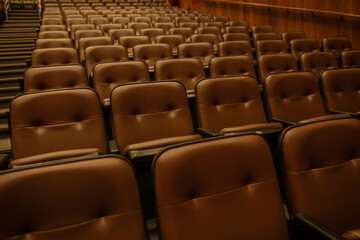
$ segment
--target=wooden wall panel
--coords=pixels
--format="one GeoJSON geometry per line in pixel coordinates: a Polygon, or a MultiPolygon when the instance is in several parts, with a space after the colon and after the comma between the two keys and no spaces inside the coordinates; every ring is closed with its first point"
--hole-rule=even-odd
{"type": "MultiPolygon", "coordinates": [[[[351,38],[354,48],[360,49],[360,19],[345,17],[343,19],[339,16],[315,13],[314,17],[311,13],[290,11],[288,14],[287,10],[262,8],[249,6],[231,4],[217,3],[206,3],[202,0],[193,6],[191,0],[183,0],[183,7],[198,10],[203,13],[207,12],[217,16],[226,15],[232,20],[247,20],[251,26],[256,25],[272,25],[278,34],[287,31],[302,31],[306,33],[308,37],[320,40],[326,37],[347,36],[351,38]]],[[[360,0],[325,0],[321,1],[307,0],[300,1],[290,0],[246,0],[242,2],[269,4],[278,6],[322,10],[339,12],[356,14],[360,14],[360,0]]]]}

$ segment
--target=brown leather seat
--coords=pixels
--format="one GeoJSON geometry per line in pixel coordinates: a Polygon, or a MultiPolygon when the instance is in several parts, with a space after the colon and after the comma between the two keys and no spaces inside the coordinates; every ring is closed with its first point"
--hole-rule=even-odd
{"type": "Polygon", "coordinates": [[[170,28],[169,32],[171,36],[172,35],[182,35],[184,37],[185,41],[185,42],[189,42],[191,41],[191,37],[194,33],[192,29],[193,28],[170,28]]]}
{"type": "Polygon", "coordinates": [[[341,60],[342,66],[343,68],[354,67],[360,67],[360,50],[343,50],[341,54],[341,60]]]}
{"type": "Polygon", "coordinates": [[[38,39],[54,39],[65,38],[69,38],[69,33],[66,31],[43,31],[38,33],[38,39]]]}
{"type": "Polygon", "coordinates": [[[291,40],[300,39],[306,39],[306,34],[303,32],[283,32],[281,35],[281,36],[283,40],[286,44],[287,48],[289,48],[289,45],[291,40]]]}
{"type": "Polygon", "coordinates": [[[65,25],[42,25],[39,30],[40,32],[45,31],[66,31],[66,29],[65,25]]]}
{"type": "Polygon", "coordinates": [[[298,59],[302,53],[309,52],[316,52],[320,51],[320,45],[317,39],[313,39],[305,38],[303,39],[295,39],[290,41],[290,50],[293,55],[298,59]]]}
{"type": "Polygon", "coordinates": [[[258,60],[259,73],[262,83],[267,74],[271,73],[284,72],[288,72],[295,71],[299,70],[298,67],[297,59],[291,54],[271,54],[267,55],[264,55],[260,56],[258,60]]]}
{"type": "Polygon", "coordinates": [[[201,27],[199,28],[198,29],[198,33],[201,34],[213,34],[217,35],[220,40],[222,39],[222,36],[220,28],[216,27],[201,27]]]}
{"type": "Polygon", "coordinates": [[[196,33],[199,26],[199,23],[197,22],[180,22],[179,25],[180,28],[192,28],[193,32],[196,33]]]}
{"type": "Polygon", "coordinates": [[[142,17],[136,17],[134,18],[134,22],[143,22],[148,23],[151,28],[152,24],[152,21],[150,17],[144,16],[140,16],[142,17]]]}
{"type": "Polygon", "coordinates": [[[338,68],[338,64],[335,55],[331,52],[309,52],[301,54],[300,59],[299,58],[301,69],[307,71],[312,71],[315,75],[318,78],[321,72],[322,71],[326,69],[331,69],[338,68]]]}
{"type": "Polygon", "coordinates": [[[271,54],[277,54],[288,53],[286,45],[284,41],[282,40],[261,40],[256,42],[256,53],[258,57],[262,55],[271,54]]]}
{"type": "Polygon", "coordinates": [[[166,34],[170,34],[170,30],[171,28],[175,28],[175,24],[171,22],[156,22],[154,25],[155,28],[160,28],[164,29],[166,34]]]}
{"type": "Polygon", "coordinates": [[[201,26],[205,26],[203,25],[207,22],[210,22],[211,20],[209,16],[197,16],[196,18],[195,16],[195,21],[198,22],[201,26]]]}
{"type": "Polygon", "coordinates": [[[359,89],[360,83],[360,68],[349,68],[345,69],[336,69],[326,70],[321,73],[319,81],[327,108],[328,110],[333,111],[356,113],[360,114],[360,93],[359,89]]]}
{"type": "Polygon", "coordinates": [[[258,84],[255,78],[250,76],[236,76],[238,77],[216,78],[200,80],[196,86],[196,101],[198,112],[199,127],[203,128],[212,133],[222,135],[248,131],[278,130],[282,128],[282,123],[269,123],[266,116],[258,84]]]}
{"type": "Polygon", "coordinates": [[[123,25],[118,23],[119,24],[111,23],[103,23],[105,24],[100,24],[100,29],[104,34],[105,36],[109,36],[109,30],[114,29],[122,29],[123,27],[123,25]]]}
{"type": "Polygon", "coordinates": [[[197,43],[184,43],[179,45],[178,48],[178,57],[181,58],[196,58],[200,59],[204,66],[207,67],[209,64],[211,58],[215,56],[214,51],[213,45],[211,43],[207,42],[199,42],[197,43]]]}
{"type": "Polygon", "coordinates": [[[228,26],[225,28],[225,32],[228,33],[246,33],[247,35],[248,31],[247,27],[241,26],[228,26]]]}
{"type": "Polygon", "coordinates": [[[224,34],[223,35],[223,40],[226,41],[246,41],[251,42],[251,40],[249,34],[245,33],[226,33],[224,34]]]}
{"type": "Polygon", "coordinates": [[[344,50],[348,50],[352,48],[351,42],[349,38],[347,37],[335,37],[333,38],[324,38],[322,41],[322,46],[324,51],[330,51],[334,53],[337,59],[338,58],[339,58],[342,51],[344,50]]]}
{"type": "Polygon", "coordinates": [[[106,154],[108,151],[105,128],[99,96],[92,90],[88,88],[81,89],[77,88],[63,90],[56,90],[36,92],[19,95],[13,99],[10,106],[11,122],[11,138],[13,159],[9,166],[21,165],[59,159],[66,157],[71,157],[93,153],[102,153],[106,154]]]}
{"type": "Polygon", "coordinates": [[[136,35],[140,35],[140,31],[141,29],[150,28],[150,25],[147,23],[143,22],[139,22],[135,23],[133,22],[128,24],[128,28],[130,28],[134,29],[134,30],[136,34],[136,35]]]}
{"type": "Polygon", "coordinates": [[[66,21],[66,27],[69,32],[71,30],[71,26],[77,24],[75,25],[86,24],[86,20],[82,18],[68,18],[66,21]]]}
{"type": "Polygon", "coordinates": [[[151,42],[151,43],[155,43],[155,40],[157,36],[161,35],[165,35],[166,33],[164,29],[162,28],[144,28],[146,29],[141,29],[140,31],[140,35],[144,36],[148,36],[150,38],[151,42]]]}
{"type": "Polygon", "coordinates": [[[252,28],[252,32],[253,34],[262,33],[273,33],[275,32],[272,26],[268,25],[264,25],[260,26],[253,26],[252,28]]]}
{"type": "Polygon", "coordinates": [[[135,46],[133,50],[134,50],[134,60],[137,60],[144,61],[147,65],[150,71],[154,71],[154,66],[156,62],[157,61],[161,59],[172,59],[173,57],[172,49],[171,48],[168,44],[164,43],[155,43],[153,44],[144,44],[135,46]]]}
{"type": "Polygon", "coordinates": [[[41,22],[41,25],[63,25],[64,23],[63,24],[63,20],[62,18],[48,17],[44,17],[41,22]]]}
{"type": "MultiPolygon", "coordinates": [[[[111,13],[106,14],[106,16],[111,24],[112,22],[113,24],[113,19],[117,17],[123,17],[123,14],[120,13],[116,13],[116,11],[112,11],[111,13]]],[[[126,22],[126,26],[130,21],[130,20],[126,22]]],[[[104,17],[104,12],[103,15],[104,17]]],[[[117,23],[120,24],[122,23],[117,23]]]]}
{"type": "Polygon", "coordinates": [[[262,40],[279,40],[279,39],[276,33],[257,33],[253,34],[253,40],[255,47],[257,42],[257,41],[262,40]]]}
{"type": "Polygon", "coordinates": [[[229,17],[227,16],[215,16],[214,18],[214,22],[223,22],[224,25],[229,25],[229,17]]]}
{"type": "Polygon", "coordinates": [[[35,49],[46,48],[58,48],[62,47],[71,48],[73,47],[73,41],[69,38],[64,38],[62,39],[37,39],[35,42],[35,49]]]}
{"type": "Polygon", "coordinates": [[[194,134],[192,122],[185,89],[183,85],[177,82],[172,81],[170,82],[155,82],[121,85],[115,88],[112,92],[110,98],[115,139],[121,154],[125,156],[131,151],[150,149],[162,147],[177,143],[200,139],[200,135],[194,134]],[[133,101],[128,101],[130,97],[133,101]]]}
{"type": "Polygon", "coordinates": [[[154,185],[155,191],[159,233],[163,239],[177,240],[182,239],[227,239],[282,240],[289,239],[286,221],[277,180],[270,151],[265,140],[261,137],[256,135],[245,135],[239,136],[204,140],[189,144],[185,144],[168,148],[155,158],[153,166],[154,185]]]}
{"type": "Polygon", "coordinates": [[[161,16],[160,17],[156,17],[155,20],[156,23],[172,23],[171,17],[161,16]]]}
{"type": "Polygon", "coordinates": [[[79,41],[79,57],[81,62],[83,62],[85,59],[85,51],[87,47],[93,46],[112,45],[113,45],[113,42],[111,38],[109,37],[84,37],[86,38],[81,38],[79,41]]]}
{"type": "Polygon", "coordinates": [[[147,66],[144,62],[138,61],[121,61],[123,62],[118,62],[100,63],[95,65],[93,69],[93,78],[94,88],[98,93],[102,102],[109,102],[110,94],[113,88],[120,84],[127,83],[141,82],[146,81],[150,81],[149,72],[147,66]]]}
{"type": "MultiPolygon", "coordinates": [[[[360,174],[358,164],[360,157],[360,150],[359,146],[360,138],[360,120],[350,118],[331,120],[317,122],[309,124],[296,125],[286,130],[280,139],[282,156],[284,163],[284,169],[290,209],[293,215],[304,219],[305,215],[318,222],[316,229],[320,229],[319,223],[323,229],[328,229],[339,236],[331,236],[327,230],[327,238],[340,239],[342,235],[348,239],[358,239],[355,234],[359,234],[360,221],[359,217],[360,211],[358,204],[360,201],[360,190],[358,186],[360,182],[360,174]]],[[[307,224],[307,227],[314,227],[314,224],[307,224]]]]}
{"type": "Polygon", "coordinates": [[[230,26],[243,26],[247,28],[247,32],[249,28],[249,22],[244,20],[242,21],[230,21],[230,26]]]}
{"type": "Polygon", "coordinates": [[[219,42],[219,38],[218,35],[211,33],[207,33],[209,34],[202,33],[204,34],[195,34],[191,36],[191,42],[208,42],[212,44],[215,52],[218,52],[219,47],[218,46],[219,42]]]}
{"type": "Polygon", "coordinates": [[[113,39],[114,43],[118,43],[120,38],[120,37],[127,36],[135,36],[135,31],[132,29],[113,29],[109,30],[109,36],[113,39]]]}
{"type": "Polygon", "coordinates": [[[93,24],[73,24],[71,27],[71,38],[74,39],[75,39],[75,32],[79,30],[93,30],[95,29],[95,25],[93,24]]]}
{"type": "Polygon", "coordinates": [[[123,36],[119,38],[119,45],[121,45],[125,47],[127,49],[129,57],[132,57],[133,55],[133,48],[138,45],[145,44],[150,44],[151,42],[149,37],[147,36],[123,36]]]}
{"type": "Polygon", "coordinates": [[[185,38],[181,35],[160,35],[156,37],[155,42],[158,43],[165,43],[169,45],[171,47],[174,54],[177,54],[177,49],[179,45],[185,42],[185,38]]]}
{"type": "Polygon", "coordinates": [[[103,36],[103,32],[101,30],[97,29],[92,29],[94,30],[77,30],[74,35],[74,45],[77,50],[79,47],[79,42],[81,38],[87,38],[91,37],[92,38],[97,37],[101,37],[103,36]]]}
{"type": "Polygon", "coordinates": [[[253,55],[251,45],[251,43],[247,41],[227,41],[223,42],[220,42],[219,45],[219,56],[223,56],[242,55],[247,56],[253,60],[253,55]]]}
{"type": "Polygon", "coordinates": [[[79,63],[79,59],[77,51],[73,48],[47,48],[43,49],[36,49],[32,51],[31,56],[31,66],[57,65],[66,64],[75,64],[79,63]]]}
{"type": "Polygon", "coordinates": [[[165,81],[174,80],[181,82],[185,87],[188,93],[193,93],[196,83],[201,79],[206,77],[202,62],[198,59],[194,58],[185,58],[181,59],[174,59],[164,60],[158,61],[155,65],[155,80],[165,81]]]}
{"type": "Polygon", "coordinates": [[[233,56],[215,57],[211,59],[209,64],[210,72],[210,76],[213,77],[224,77],[242,75],[248,75],[253,77],[256,78],[256,74],[254,69],[253,60],[248,56],[242,56],[238,55],[240,56],[233,56]]]}
{"type": "Polygon", "coordinates": [[[120,24],[121,24],[125,26],[129,24],[131,22],[130,18],[126,17],[114,17],[111,19],[111,23],[120,24]]]}
{"type": "Polygon", "coordinates": [[[271,119],[275,119],[285,121],[289,123],[307,122],[340,117],[342,115],[327,115],[321,96],[316,76],[311,72],[289,72],[287,73],[279,73],[269,74],[265,79],[264,86],[268,108],[271,119]]]}
{"type": "Polygon", "coordinates": [[[0,175],[0,212],[1,210],[0,221],[1,226],[0,233],[0,239],[13,239],[30,238],[34,240],[47,239],[57,240],[64,239],[72,240],[81,239],[127,239],[146,240],[146,236],[136,179],[131,165],[121,156],[108,156],[90,157],[82,159],[63,160],[56,164],[50,164],[35,165],[26,168],[3,171],[0,175]]]}
{"type": "Polygon", "coordinates": [[[184,16],[178,16],[180,17],[175,17],[175,22],[176,26],[179,26],[181,22],[190,22],[192,21],[190,17],[184,16]]]}
{"type": "Polygon", "coordinates": [[[83,87],[88,87],[88,82],[85,71],[84,67],[80,65],[72,65],[68,65],[58,66],[50,66],[32,67],[27,69],[24,73],[24,92],[31,92],[62,88],[83,87]]]}
{"type": "Polygon", "coordinates": [[[119,45],[104,45],[102,46],[93,46],[86,48],[85,53],[85,65],[88,77],[90,77],[92,74],[93,69],[96,64],[102,62],[114,62],[128,60],[128,57],[126,49],[123,46],[119,45]]]}

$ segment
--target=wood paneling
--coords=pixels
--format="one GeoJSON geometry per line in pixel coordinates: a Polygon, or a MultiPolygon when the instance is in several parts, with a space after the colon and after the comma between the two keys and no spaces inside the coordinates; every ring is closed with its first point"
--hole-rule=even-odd
{"type": "MultiPolygon", "coordinates": [[[[353,48],[360,48],[360,18],[342,17],[330,14],[322,13],[317,13],[294,11],[291,10],[267,8],[254,6],[248,6],[226,3],[205,3],[204,0],[199,0],[198,4],[192,5],[192,0],[182,0],[184,8],[189,8],[194,10],[198,10],[203,13],[207,12],[217,16],[226,15],[232,20],[247,20],[251,26],[256,25],[272,25],[278,34],[287,31],[302,31],[306,33],[309,38],[315,38],[320,41],[325,37],[348,36],[352,40],[353,48]]],[[[325,0],[321,1],[307,0],[300,1],[290,0],[246,0],[241,2],[268,4],[276,6],[329,11],[354,14],[360,14],[360,0],[325,0]]]]}

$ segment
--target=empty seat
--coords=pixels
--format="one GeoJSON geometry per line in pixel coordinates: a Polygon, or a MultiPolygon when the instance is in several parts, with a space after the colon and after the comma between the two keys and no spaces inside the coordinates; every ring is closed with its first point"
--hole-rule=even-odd
{"type": "Polygon", "coordinates": [[[109,36],[109,30],[114,29],[122,29],[123,27],[123,25],[121,24],[109,23],[105,23],[100,25],[100,29],[104,34],[105,36],[109,36]]]}
{"type": "Polygon", "coordinates": [[[44,17],[41,22],[41,25],[63,25],[63,19],[61,18],[57,18],[53,17],[55,18],[51,17],[53,18],[48,17],[44,17]]]}
{"type": "Polygon", "coordinates": [[[136,34],[136,35],[140,35],[140,31],[141,29],[150,28],[150,25],[147,23],[141,22],[137,22],[139,23],[130,23],[128,24],[128,28],[130,28],[134,29],[134,30],[136,34]]]}
{"type": "Polygon", "coordinates": [[[0,209],[2,213],[0,217],[0,224],[3,226],[0,231],[0,239],[21,238],[25,235],[34,239],[48,239],[59,240],[66,236],[67,240],[86,239],[106,239],[117,238],[145,240],[146,236],[136,179],[132,166],[123,158],[119,156],[100,156],[60,161],[56,164],[50,164],[35,165],[30,167],[5,171],[0,174],[0,209]],[[25,226],[29,226],[26,232],[22,231],[25,226]]]}
{"type": "Polygon", "coordinates": [[[119,61],[128,60],[128,55],[126,50],[123,46],[119,45],[104,45],[102,46],[93,46],[86,48],[85,53],[85,65],[88,77],[92,76],[93,69],[96,64],[102,62],[115,62],[119,61]]]}
{"type": "Polygon", "coordinates": [[[302,39],[295,39],[290,41],[290,52],[298,59],[302,53],[309,52],[316,52],[320,51],[320,45],[317,39],[311,39],[306,38],[302,39]]]}
{"type": "Polygon", "coordinates": [[[224,77],[240,75],[248,75],[253,77],[256,78],[256,76],[252,59],[248,56],[225,56],[223,57],[215,57],[211,59],[209,64],[210,72],[210,76],[213,77],[224,77]]]}
{"type": "Polygon", "coordinates": [[[75,39],[75,32],[79,30],[95,30],[95,25],[93,24],[75,24],[71,26],[71,38],[74,39],[75,39]]]}
{"type": "Polygon", "coordinates": [[[71,30],[71,26],[76,24],[77,25],[82,24],[86,24],[86,20],[82,18],[71,18],[67,19],[66,23],[66,27],[69,32],[71,30]]]}
{"type": "Polygon", "coordinates": [[[360,50],[343,50],[341,54],[341,59],[342,67],[346,68],[349,67],[360,67],[360,50]]]}
{"type": "Polygon", "coordinates": [[[130,18],[126,17],[122,17],[118,16],[120,17],[113,17],[111,20],[112,23],[122,24],[124,26],[128,25],[130,22],[130,18]]]}
{"type": "Polygon", "coordinates": [[[123,36],[119,38],[119,45],[121,45],[125,47],[127,49],[129,57],[133,57],[133,48],[138,45],[145,44],[150,44],[151,42],[149,37],[147,36],[123,36]]]}
{"type": "Polygon", "coordinates": [[[201,27],[199,28],[198,29],[198,33],[203,34],[215,34],[220,38],[218,39],[222,39],[222,36],[220,28],[216,27],[201,27]]]}
{"type": "Polygon", "coordinates": [[[267,104],[269,108],[269,113],[272,119],[281,120],[288,124],[290,123],[307,122],[320,120],[339,117],[338,115],[327,115],[321,96],[316,77],[312,72],[291,72],[287,73],[279,73],[269,74],[265,79],[264,86],[267,104]]]}
{"type": "Polygon", "coordinates": [[[114,43],[118,43],[120,38],[120,37],[127,36],[135,36],[135,31],[132,29],[113,29],[109,30],[109,36],[113,39],[114,43]]]}
{"type": "Polygon", "coordinates": [[[179,45],[178,48],[178,57],[181,58],[196,58],[200,59],[204,66],[208,67],[210,59],[215,56],[214,51],[213,45],[211,43],[207,42],[200,42],[196,43],[184,43],[179,45]]]}
{"type": "Polygon", "coordinates": [[[252,28],[252,32],[253,34],[262,33],[273,33],[275,32],[272,26],[268,25],[265,25],[261,26],[253,26],[252,28]]]}
{"type": "Polygon", "coordinates": [[[297,59],[291,54],[271,54],[267,55],[262,55],[258,60],[259,74],[262,82],[265,78],[267,74],[271,73],[282,72],[288,72],[300,70],[298,68],[297,59]]]}
{"type": "Polygon", "coordinates": [[[219,41],[219,37],[215,34],[210,33],[208,34],[195,34],[191,36],[191,42],[208,42],[212,44],[215,52],[218,52],[219,46],[218,47],[219,41]]]}
{"type": "Polygon", "coordinates": [[[135,46],[133,50],[134,54],[134,60],[137,60],[144,61],[147,65],[150,71],[154,71],[154,66],[156,62],[157,61],[161,59],[172,59],[173,57],[172,49],[171,48],[168,44],[164,43],[155,43],[153,44],[144,44],[135,46]]]}
{"type": "Polygon", "coordinates": [[[152,21],[150,17],[144,16],[140,16],[142,17],[138,17],[134,18],[134,22],[144,22],[149,24],[149,26],[152,26],[152,21]]]}
{"type": "Polygon", "coordinates": [[[348,50],[352,48],[351,42],[349,38],[347,37],[335,37],[333,38],[324,38],[322,41],[322,46],[324,51],[330,51],[334,53],[337,59],[338,58],[339,58],[342,50],[348,50]]]}
{"type": "Polygon", "coordinates": [[[155,29],[156,28],[160,28],[164,29],[166,34],[170,34],[170,29],[175,27],[175,24],[170,22],[158,22],[154,24],[155,29]]]}
{"type": "Polygon", "coordinates": [[[303,32],[283,32],[281,35],[281,36],[283,40],[286,44],[286,45],[288,49],[291,40],[298,39],[304,39],[306,38],[306,34],[303,32]]]}
{"type": "Polygon", "coordinates": [[[65,38],[61,39],[37,39],[35,43],[35,49],[46,48],[51,48],[68,47],[73,47],[73,41],[69,38],[65,38]]]}
{"type": "Polygon", "coordinates": [[[285,42],[282,40],[261,40],[256,42],[256,53],[258,57],[262,55],[269,54],[277,54],[286,53],[288,52],[287,49],[285,42]]]}
{"type": "Polygon", "coordinates": [[[356,113],[360,114],[360,94],[359,90],[360,82],[360,68],[348,68],[344,69],[336,69],[326,70],[321,73],[320,78],[320,84],[326,105],[329,111],[340,112],[345,112],[356,113]]]}
{"type": "Polygon", "coordinates": [[[42,25],[39,30],[40,32],[45,31],[66,31],[66,29],[65,25],[42,25]]]}
{"type": "Polygon", "coordinates": [[[225,32],[228,33],[245,33],[247,34],[248,32],[247,27],[241,26],[228,26],[225,28],[225,32]]]}
{"type": "Polygon", "coordinates": [[[144,28],[146,29],[141,29],[140,31],[140,35],[147,36],[150,38],[151,42],[151,43],[155,43],[155,40],[157,36],[161,35],[165,35],[166,33],[164,29],[162,28],[144,28]]]}
{"type": "Polygon", "coordinates": [[[184,37],[185,41],[185,42],[189,42],[191,41],[191,37],[194,33],[192,29],[193,28],[170,28],[169,33],[172,35],[182,35],[184,37]]]}
{"type": "Polygon", "coordinates": [[[106,135],[100,101],[98,95],[92,90],[88,88],[81,89],[77,88],[63,90],[53,90],[19,95],[12,100],[10,107],[11,135],[12,151],[13,159],[8,166],[14,166],[59,159],[94,153],[102,153],[106,154],[108,151],[106,135]]]}
{"type": "Polygon", "coordinates": [[[249,24],[248,21],[230,21],[230,26],[242,26],[247,28],[247,32],[249,28],[249,24]]]}
{"type": "Polygon", "coordinates": [[[156,37],[155,40],[156,43],[165,43],[169,45],[171,47],[174,54],[177,54],[177,49],[179,45],[185,42],[185,38],[181,35],[160,35],[156,37]]]}
{"type": "Polygon", "coordinates": [[[81,38],[96,37],[101,37],[103,36],[103,32],[101,30],[97,29],[92,29],[94,30],[77,30],[74,35],[74,45],[77,50],[79,47],[79,41],[81,38]]]}
{"type": "Polygon", "coordinates": [[[250,42],[251,40],[249,34],[245,33],[226,33],[224,34],[223,35],[223,40],[226,41],[246,41],[250,42]]]}
{"type": "Polygon", "coordinates": [[[255,47],[257,42],[257,41],[262,40],[277,40],[279,39],[277,35],[278,34],[272,33],[255,33],[257,34],[253,34],[253,40],[255,47]]]}
{"type": "Polygon", "coordinates": [[[198,112],[199,127],[205,129],[212,134],[218,134],[222,135],[248,131],[278,131],[282,128],[282,123],[269,123],[266,116],[258,84],[255,78],[250,76],[237,76],[239,77],[216,78],[200,80],[196,86],[196,101],[198,112]]]}
{"type": "Polygon", "coordinates": [[[329,69],[338,68],[338,64],[335,55],[331,52],[305,52],[307,53],[303,53],[300,57],[300,65],[302,70],[311,71],[314,73],[317,78],[318,78],[322,70],[329,69]]]}
{"type": "Polygon", "coordinates": [[[23,88],[24,92],[31,92],[48,90],[53,89],[67,88],[78,87],[88,87],[88,82],[85,71],[84,67],[80,65],[64,65],[60,66],[50,66],[32,67],[27,69],[24,74],[24,84],[23,88]]]}
{"type": "Polygon", "coordinates": [[[86,38],[81,38],[79,41],[79,58],[81,63],[84,62],[85,58],[85,51],[87,47],[93,46],[112,45],[113,45],[113,42],[111,38],[109,37],[84,37],[86,38]]]}
{"type": "Polygon", "coordinates": [[[36,49],[32,51],[31,56],[31,66],[57,65],[66,64],[75,64],[79,63],[79,57],[76,49],[72,48],[47,48],[43,49],[36,49]]]}
{"type": "Polygon", "coordinates": [[[269,148],[262,137],[255,135],[240,136],[212,139],[197,142],[190,144],[178,145],[165,150],[155,158],[153,165],[153,174],[159,233],[164,240],[171,239],[175,240],[182,239],[251,239],[258,240],[262,239],[281,240],[289,239],[285,216],[273,162],[269,148]]]}
{"type": "Polygon", "coordinates": [[[110,98],[115,140],[119,149],[121,154],[125,156],[132,151],[151,149],[162,147],[177,143],[200,139],[200,135],[195,135],[193,127],[188,102],[184,86],[177,82],[172,81],[170,82],[155,82],[121,85],[115,88],[112,92],[110,98]]]}
{"type": "Polygon", "coordinates": [[[178,27],[179,26],[181,22],[190,22],[192,21],[190,17],[184,16],[178,16],[180,17],[175,17],[175,23],[178,27]]]}
{"type": "Polygon", "coordinates": [[[182,28],[192,28],[193,32],[196,33],[199,26],[199,23],[195,22],[180,22],[179,27],[182,28]]]}
{"type": "Polygon", "coordinates": [[[113,88],[120,84],[137,82],[150,81],[150,78],[147,66],[144,62],[138,61],[121,61],[123,62],[118,62],[100,63],[96,64],[93,69],[93,81],[94,87],[100,96],[101,102],[109,102],[110,94],[113,88]]]}
{"type": "Polygon", "coordinates": [[[295,125],[284,132],[280,140],[281,151],[284,164],[284,174],[285,178],[289,204],[292,215],[303,222],[306,222],[306,228],[312,230],[326,232],[327,239],[358,239],[359,230],[360,224],[358,203],[360,202],[360,194],[358,186],[360,182],[358,164],[360,157],[360,150],[359,146],[360,138],[360,120],[350,118],[344,119],[330,120],[317,122],[310,124],[295,125]],[[340,238],[342,234],[344,238],[340,238]]]}
{"type": "Polygon", "coordinates": [[[182,59],[176,59],[162,60],[157,62],[155,66],[155,79],[163,81],[175,80],[181,82],[185,87],[188,93],[194,93],[194,88],[197,82],[201,79],[205,77],[205,73],[202,62],[198,59],[194,58],[186,58],[182,59]]]}
{"type": "Polygon", "coordinates": [[[158,16],[160,17],[156,17],[155,20],[156,23],[162,23],[160,22],[165,23],[172,23],[171,17],[163,16],[158,16]]]}
{"type": "Polygon", "coordinates": [[[205,26],[203,25],[207,22],[210,22],[211,20],[209,16],[197,16],[196,18],[195,16],[195,21],[198,22],[201,26],[205,26]]]}
{"type": "Polygon", "coordinates": [[[69,33],[66,31],[43,31],[38,33],[38,39],[54,39],[65,38],[69,38],[69,33]]]}
{"type": "Polygon", "coordinates": [[[214,19],[215,22],[223,22],[224,25],[229,25],[229,20],[228,16],[215,16],[214,19]]]}

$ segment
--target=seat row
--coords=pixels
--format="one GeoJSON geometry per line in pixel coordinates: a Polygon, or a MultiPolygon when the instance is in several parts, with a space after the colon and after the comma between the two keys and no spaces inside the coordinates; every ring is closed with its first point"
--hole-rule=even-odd
{"type": "Polygon", "coordinates": [[[164,3],[164,1],[160,0],[152,0],[154,1],[148,0],[44,0],[44,6],[46,7],[45,3],[46,4],[59,4],[62,6],[68,4],[76,4],[74,5],[81,4],[93,4],[97,3],[108,4],[112,3],[121,4],[128,4],[143,3],[147,4],[156,3],[164,3]]]}
{"type": "MultiPolygon", "coordinates": [[[[283,203],[272,157],[266,142],[262,137],[252,134],[239,135],[195,141],[171,146],[161,151],[154,159],[152,170],[152,184],[155,194],[155,208],[157,212],[157,232],[160,239],[275,239],[358,239],[360,221],[358,204],[360,200],[359,185],[360,133],[360,120],[352,118],[345,118],[297,125],[286,129],[279,140],[283,170],[280,177],[286,184],[286,195],[285,204],[288,210],[284,212],[283,203]]],[[[113,155],[105,155],[66,159],[40,164],[30,165],[0,172],[0,225],[0,239],[6,239],[28,237],[35,239],[112,239],[116,238],[133,239],[147,239],[147,235],[137,181],[132,164],[122,157],[113,155]]]]}

